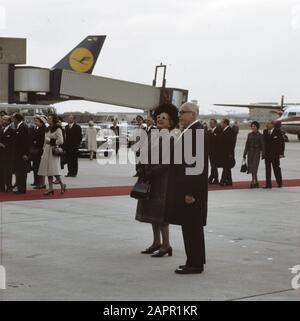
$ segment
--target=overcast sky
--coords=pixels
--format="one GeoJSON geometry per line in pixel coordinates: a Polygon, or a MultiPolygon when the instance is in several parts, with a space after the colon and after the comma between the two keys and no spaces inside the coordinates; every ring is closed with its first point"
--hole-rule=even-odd
{"type": "MultiPolygon", "coordinates": [[[[267,101],[279,101],[281,93],[285,95],[288,101],[300,102],[300,1],[288,0],[162,0],[106,0],[0,0],[0,16],[3,20],[0,24],[0,35],[8,37],[27,37],[27,63],[33,66],[51,67],[86,36],[93,34],[108,35],[93,74],[151,84],[155,66],[161,62],[168,64],[167,85],[189,89],[190,93],[189,99],[197,99],[203,111],[217,110],[213,103],[243,103],[267,101]]],[[[59,111],[77,109],[95,111],[106,110],[98,104],[69,102],[61,106],[59,111]]]]}

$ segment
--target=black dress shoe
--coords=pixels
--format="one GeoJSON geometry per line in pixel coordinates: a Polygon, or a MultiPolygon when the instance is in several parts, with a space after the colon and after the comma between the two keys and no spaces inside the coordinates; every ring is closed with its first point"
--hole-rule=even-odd
{"type": "Polygon", "coordinates": [[[17,194],[26,194],[26,192],[24,191],[15,191],[12,193],[17,194]]]}
{"type": "Polygon", "coordinates": [[[161,245],[154,247],[150,247],[143,251],[141,251],[141,254],[152,254],[157,251],[161,248],[161,245]]]}
{"type": "Polygon", "coordinates": [[[181,269],[180,268],[175,270],[175,273],[178,274],[199,274],[203,273],[204,269],[203,267],[201,268],[189,267],[185,267],[181,269]]]}
{"type": "Polygon", "coordinates": [[[282,188],[283,185],[282,184],[278,184],[278,188],[282,188]]]}
{"type": "Polygon", "coordinates": [[[263,189],[272,189],[272,186],[267,186],[269,185],[265,186],[264,185],[263,189]]]}
{"type": "Polygon", "coordinates": [[[171,247],[165,250],[160,250],[156,253],[151,256],[152,257],[162,257],[166,255],[167,254],[168,256],[172,256],[172,249],[171,247]]]}

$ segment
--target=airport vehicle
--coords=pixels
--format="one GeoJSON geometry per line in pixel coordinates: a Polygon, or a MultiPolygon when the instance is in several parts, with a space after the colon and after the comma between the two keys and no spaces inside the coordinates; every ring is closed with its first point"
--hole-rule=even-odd
{"type": "Polygon", "coordinates": [[[93,35],[87,37],[77,46],[72,50],[62,59],[50,69],[26,66],[26,39],[8,38],[0,38],[0,79],[3,79],[0,88],[0,102],[5,99],[9,103],[18,103],[48,105],[71,100],[84,100],[114,105],[146,110],[150,110],[158,106],[159,104],[168,102],[179,106],[188,100],[188,90],[175,88],[166,88],[166,66],[162,64],[156,67],[155,74],[155,78],[151,86],[139,83],[91,75],[106,37],[107,36],[93,35]],[[162,86],[157,88],[157,73],[159,67],[164,69],[162,86]]]}
{"type": "MultiPolygon", "coordinates": [[[[300,142],[300,103],[284,103],[284,96],[282,96],[280,103],[264,103],[242,104],[214,104],[215,106],[234,107],[245,107],[249,108],[251,113],[251,109],[256,109],[269,110],[279,116],[276,120],[281,127],[282,131],[286,133],[299,136],[297,137],[300,142]]],[[[249,118],[254,119],[254,116],[249,118]]]]}

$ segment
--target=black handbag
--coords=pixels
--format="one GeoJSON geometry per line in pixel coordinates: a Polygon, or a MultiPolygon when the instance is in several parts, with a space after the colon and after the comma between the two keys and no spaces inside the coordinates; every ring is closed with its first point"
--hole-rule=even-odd
{"type": "Polygon", "coordinates": [[[249,170],[248,169],[247,165],[245,161],[244,160],[241,166],[240,172],[245,173],[249,170]]]}
{"type": "Polygon", "coordinates": [[[139,179],[135,184],[130,194],[131,197],[139,200],[140,199],[149,199],[150,197],[150,195],[151,185],[149,181],[145,181],[141,179],[139,179]]]}
{"type": "Polygon", "coordinates": [[[54,146],[52,150],[53,156],[58,156],[56,157],[60,156],[64,156],[65,155],[65,151],[60,147],[58,146],[54,146]]]}

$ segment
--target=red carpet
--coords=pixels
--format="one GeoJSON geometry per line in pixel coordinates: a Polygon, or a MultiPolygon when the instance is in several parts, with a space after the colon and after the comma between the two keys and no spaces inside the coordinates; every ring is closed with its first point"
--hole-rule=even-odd
{"type": "MultiPolygon", "coordinates": [[[[114,196],[129,195],[132,187],[130,186],[115,186],[111,187],[101,187],[81,188],[77,188],[67,189],[66,193],[63,195],[60,194],[60,190],[55,190],[55,194],[50,196],[43,196],[43,190],[31,190],[24,194],[18,195],[10,193],[0,193],[0,201],[4,202],[25,201],[55,199],[74,198],[91,197],[114,196]]],[[[209,191],[235,190],[240,189],[249,189],[250,182],[246,181],[239,182],[235,182],[232,186],[224,187],[212,185],[209,186],[209,191]]],[[[296,187],[300,186],[300,179],[292,179],[288,180],[284,180],[284,187],[296,187]]],[[[274,188],[277,188],[277,185],[274,181],[273,184],[274,188]]],[[[260,182],[260,185],[263,186],[265,182],[260,182]]]]}

